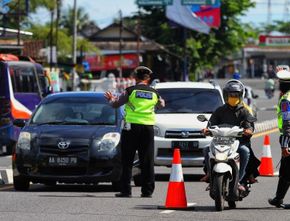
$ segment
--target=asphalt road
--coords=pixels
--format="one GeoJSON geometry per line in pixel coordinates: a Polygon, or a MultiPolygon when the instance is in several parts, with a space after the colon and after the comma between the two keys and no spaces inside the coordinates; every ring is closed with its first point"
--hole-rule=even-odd
{"type": "MultiPolygon", "coordinates": [[[[237,203],[237,209],[233,210],[227,209],[221,212],[215,212],[214,203],[205,189],[207,184],[199,181],[203,174],[202,168],[183,168],[183,172],[185,183],[187,203],[196,203],[193,209],[182,211],[160,209],[159,207],[164,206],[166,198],[170,172],[171,168],[161,167],[156,167],[156,187],[153,198],[140,198],[140,187],[133,187],[133,197],[129,199],[115,198],[113,190],[109,184],[102,183],[97,186],[65,185],[59,185],[55,187],[49,187],[42,185],[33,185],[28,192],[18,192],[14,191],[12,185],[4,185],[0,186],[0,220],[8,221],[13,220],[29,221],[54,220],[104,220],[108,221],[119,220],[135,220],[139,221],[152,220],[204,220],[208,221],[225,220],[236,220],[240,221],[245,220],[249,220],[253,221],[258,220],[264,221],[269,220],[290,220],[289,215],[289,211],[272,207],[267,203],[267,199],[273,196],[276,190],[277,181],[278,177],[258,177],[259,183],[253,185],[250,195],[241,202],[237,203]]],[[[278,99],[277,96],[271,100],[267,100],[260,88],[256,90],[259,95],[257,101],[258,107],[263,108],[258,114],[258,122],[275,118],[275,111],[273,107],[278,99]]],[[[274,168],[277,172],[276,166],[279,162],[280,152],[278,141],[278,131],[273,131],[269,135],[274,168]]],[[[264,134],[258,134],[257,137],[252,139],[253,148],[258,158],[261,158],[263,148],[264,134]]],[[[11,168],[11,158],[2,156],[0,159],[0,168],[11,168]]],[[[285,197],[285,202],[290,202],[290,193],[285,197]]]]}

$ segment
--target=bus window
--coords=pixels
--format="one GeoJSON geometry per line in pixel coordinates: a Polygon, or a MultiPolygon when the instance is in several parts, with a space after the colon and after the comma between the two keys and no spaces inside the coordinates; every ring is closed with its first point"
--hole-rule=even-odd
{"type": "Polygon", "coordinates": [[[24,93],[37,93],[38,91],[38,89],[35,75],[34,70],[35,70],[32,66],[28,66],[12,65],[14,66],[9,66],[9,70],[12,82],[13,87],[13,91],[17,93],[21,92],[24,93]]]}

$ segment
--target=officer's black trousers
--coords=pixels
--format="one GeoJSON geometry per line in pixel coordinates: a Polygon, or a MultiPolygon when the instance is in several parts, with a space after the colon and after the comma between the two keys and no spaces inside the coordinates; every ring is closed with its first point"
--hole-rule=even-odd
{"type": "Polygon", "coordinates": [[[141,192],[144,194],[152,194],[154,190],[155,186],[154,167],[154,133],[153,126],[149,125],[131,124],[131,130],[122,130],[121,141],[122,166],[123,170],[121,180],[121,192],[131,194],[131,187],[132,169],[134,158],[136,151],[138,151],[140,161],[141,169],[142,185],[141,192]]]}

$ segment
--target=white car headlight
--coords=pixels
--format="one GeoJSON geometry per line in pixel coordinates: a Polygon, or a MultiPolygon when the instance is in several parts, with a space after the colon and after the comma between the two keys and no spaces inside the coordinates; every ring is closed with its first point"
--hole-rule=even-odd
{"type": "Polygon", "coordinates": [[[101,138],[94,141],[95,142],[94,145],[96,148],[98,152],[106,151],[110,151],[117,147],[117,146],[120,141],[120,133],[112,132],[113,133],[108,133],[106,134],[101,138]]]}
{"type": "Polygon", "coordinates": [[[161,135],[161,133],[160,128],[154,125],[153,127],[154,131],[154,136],[156,136],[160,137],[161,135]]]}
{"type": "Polygon", "coordinates": [[[31,146],[31,134],[28,132],[20,132],[19,138],[18,139],[17,146],[19,149],[26,150],[30,150],[31,146]]]}

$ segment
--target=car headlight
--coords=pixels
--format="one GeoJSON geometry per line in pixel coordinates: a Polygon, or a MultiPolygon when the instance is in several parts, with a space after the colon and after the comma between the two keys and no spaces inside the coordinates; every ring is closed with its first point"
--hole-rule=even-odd
{"type": "Polygon", "coordinates": [[[110,151],[116,148],[120,141],[120,133],[112,132],[113,133],[108,133],[106,134],[101,138],[94,141],[94,145],[97,151],[97,152],[110,151]]]}
{"type": "Polygon", "coordinates": [[[159,136],[160,137],[161,136],[161,132],[159,127],[155,126],[153,126],[154,132],[154,136],[159,136]]]}
{"type": "Polygon", "coordinates": [[[26,150],[30,150],[31,146],[31,134],[28,132],[20,132],[19,138],[18,139],[17,146],[19,149],[26,150]]]}

